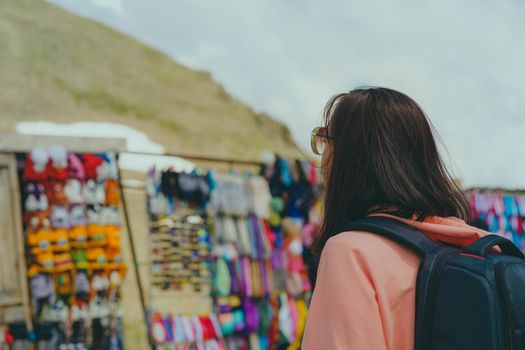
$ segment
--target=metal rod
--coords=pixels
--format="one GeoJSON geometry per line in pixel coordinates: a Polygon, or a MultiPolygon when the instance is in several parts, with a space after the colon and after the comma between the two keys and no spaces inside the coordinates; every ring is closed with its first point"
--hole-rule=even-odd
{"type": "MultiPolygon", "coordinates": [[[[129,218],[129,213],[127,207],[125,196],[124,189],[122,185],[122,176],[121,171],[117,164],[118,171],[119,181],[119,191],[120,189],[122,207],[124,214],[124,219],[125,223],[131,250],[133,264],[133,268],[135,272],[135,276],[137,281],[139,292],[140,301],[143,313],[146,331],[148,340],[150,339],[149,335],[148,320],[148,314],[143,285],[140,273],[135,244],[132,232],[131,225],[129,218]]],[[[118,152],[117,154],[117,163],[118,165],[118,152]]]]}

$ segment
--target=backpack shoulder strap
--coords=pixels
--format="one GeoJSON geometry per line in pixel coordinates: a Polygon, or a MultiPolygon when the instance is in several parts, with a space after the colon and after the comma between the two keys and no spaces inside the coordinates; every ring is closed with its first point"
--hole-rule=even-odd
{"type": "Polygon", "coordinates": [[[394,241],[414,251],[423,256],[426,255],[435,249],[442,246],[441,244],[431,239],[420,231],[407,224],[393,218],[381,216],[369,216],[344,225],[338,228],[337,233],[349,231],[363,231],[377,234],[394,241]]]}

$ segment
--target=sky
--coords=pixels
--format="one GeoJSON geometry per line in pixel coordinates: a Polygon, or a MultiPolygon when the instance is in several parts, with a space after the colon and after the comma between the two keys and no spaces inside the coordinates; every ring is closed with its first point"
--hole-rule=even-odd
{"type": "Polygon", "coordinates": [[[54,3],[81,15],[101,21],[158,49],[191,68],[210,71],[213,77],[233,95],[260,112],[265,112],[289,125],[295,139],[301,146],[308,147],[310,129],[320,123],[323,106],[331,95],[365,85],[386,86],[407,93],[421,105],[433,123],[444,144],[444,156],[455,174],[467,186],[486,186],[512,188],[525,188],[525,4],[523,0],[439,0],[377,0],[373,1],[325,0],[222,0],[50,0],[54,3]]]}

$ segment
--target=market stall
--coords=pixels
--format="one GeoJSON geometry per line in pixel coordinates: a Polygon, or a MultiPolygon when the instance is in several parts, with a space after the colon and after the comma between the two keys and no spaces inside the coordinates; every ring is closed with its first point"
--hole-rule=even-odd
{"type": "MultiPolygon", "coordinates": [[[[6,261],[3,267],[12,274],[5,279],[17,293],[17,299],[10,302],[20,308],[18,314],[6,323],[5,340],[22,349],[32,344],[43,349],[123,349],[122,322],[123,313],[121,287],[127,268],[123,258],[120,180],[117,164],[117,152],[123,148],[123,141],[115,139],[89,139],[25,136],[5,134],[1,136],[0,148],[5,171],[2,177],[2,187],[6,193],[5,207],[11,209],[12,216],[2,218],[2,223],[7,230],[2,231],[8,244],[4,245],[6,261]]],[[[10,310],[2,310],[3,321],[10,310]]]]}
{"type": "Polygon", "coordinates": [[[523,191],[499,189],[481,188],[476,188],[466,191],[474,219],[486,229],[491,232],[504,236],[514,242],[520,249],[525,250],[525,240],[523,236],[525,232],[525,194],[523,191]]]}
{"type": "Polygon", "coordinates": [[[148,205],[150,218],[151,298],[150,337],[155,348],[166,348],[174,345],[191,347],[200,344],[227,349],[299,349],[311,290],[311,283],[303,254],[311,243],[319,216],[317,196],[319,190],[317,169],[306,161],[289,162],[278,157],[272,164],[259,166],[257,173],[220,172],[210,171],[177,172],[169,168],[152,168],[148,175],[147,182],[148,205]],[[197,309],[203,317],[214,320],[212,338],[179,342],[171,334],[177,333],[177,323],[172,321],[176,314],[192,315],[197,309]],[[161,293],[170,293],[183,306],[155,302],[161,293]],[[189,307],[198,295],[203,301],[208,297],[209,303],[202,302],[199,308],[189,307]],[[159,323],[162,318],[164,326],[162,331],[159,323]]]}

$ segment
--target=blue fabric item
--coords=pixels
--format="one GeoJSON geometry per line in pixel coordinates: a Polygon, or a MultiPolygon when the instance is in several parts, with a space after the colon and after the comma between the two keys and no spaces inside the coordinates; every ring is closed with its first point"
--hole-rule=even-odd
{"type": "Polygon", "coordinates": [[[111,163],[111,159],[107,153],[100,153],[95,155],[97,156],[103,160],[107,163],[111,163]]]}
{"type": "Polygon", "coordinates": [[[275,235],[275,248],[277,248],[278,249],[282,247],[283,243],[283,236],[281,230],[279,229],[278,231],[274,231],[275,235]]]}
{"type": "Polygon", "coordinates": [[[282,159],[280,160],[281,172],[281,180],[285,186],[290,186],[293,182],[293,181],[289,167],[288,163],[286,159],[282,159]]]}
{"type": "Polygon", "coordinates": [[[208,182],[210,187],[210,191],[213,191],[217,186],[217,184],[213,170],[209,170],[211,171],[208,171],[207,176],[208,182]]]}
{"type": "Polygon", "coordinates": [[[172,215],[174,212],[174,200],[172,196],[166,196],[167,204],[167,213],[168,215],[172,215]]]}
{"type": "Polygon", "coordinates": [[[269,349],[269,339],[266,335],[262,334],[258,334],[259,341],[259,345],[260,349],[269,349]]]}
{"type": "Polygon", "coordinates": [[[489,231],[492,232],[498,232],[499,230],[499,220],[497,216],[493,215],[492,218],[489,223],[489,231]]]}
{"type": "Polygon", "coordinates": [[[516,232],[512,232],[512,240],[515,245],[519,248],[521,249],[522,248],[521,239],[521,234],[520,234],[516,232]]]}
{"type": "Polygon", "coordinates": [[[174,339],[173,329],[171,321],[171,317],[168,315],[169,316],[165,316],[163,320],[166,331],[166,339],[168,342],[172,342],[174,339]]]}
{"type": "Polygon", "coordinates": [[[512,226],[512,221],[510,217],[507,217],[505,222],[506,226],[505,227],[505,231],[510,232],[514,232],[514,230],[512,226]]]}
{"type": "Polygon", "coordinates": [[[504,196],[503,197],[503,201],[505,209],[504,210],[504,215],[508,217],[510,216],[517,215],[517,208],[515,202],[514,196],[506,195],[504,196]]]}

